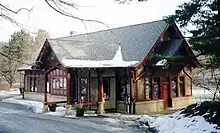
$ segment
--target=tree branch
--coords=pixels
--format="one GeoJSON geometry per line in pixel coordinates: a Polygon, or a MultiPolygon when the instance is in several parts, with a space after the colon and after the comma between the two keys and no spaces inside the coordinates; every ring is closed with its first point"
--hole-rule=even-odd
{"type": "Polygon", "coordinates": [[[32,11],[32,7],[31,9],[23,8],[21,8],[16,11],[13,10],[1,4],[0,3],[0,7],[1,7],[6,10],[15,14],[18,14],[19,12],[24,10],[30,12],[32,11]]]}

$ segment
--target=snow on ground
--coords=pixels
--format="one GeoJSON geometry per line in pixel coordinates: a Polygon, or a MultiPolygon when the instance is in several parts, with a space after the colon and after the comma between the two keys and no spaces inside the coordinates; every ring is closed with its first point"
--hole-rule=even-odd
{"type": "Polygon", "coordinates": [[[18,88],[13,88],[15,89],[5,90],[1,90],[0,93],[0,98],[3,97],[1,98],[10,97],[11,96],[20,94],[20,92],[18,88]]]}
{"type": "Polygon", "coordinates": [[[191,117],[184,117],[179,114],[179,112],[176,113],[170,116],[163,116],[152,118],[148,116],[145,116],[142,117],[142,121],[144,122],[148,121],[150,126],[151,127],[155,127],[158,131],[159,129],[159,133],[201,133],[201,132],[205,133],[216,132],[220,132],[220,130],[215,129],[215,127],[218,125],[210,124],[207,122],[205,120],[202,116],[196,116],[189,118],[191,117]],[[147,118],[145,119],[144,117],[145,117],[147,118]]]}
{"type": "Polygon", "coordinates": [[[33,110],[33,112],[37,113],[41,113],[43,108],[43,103],[35,101],[25,100],[21,98],[23,97],[19,96],[15,96],[1,100],[4,102],[6,102],[13,103],[23,105],[27,107],[32,110],[33,110]]]}
{"type": "Polygon", "coordinates": [[[220,130],[215,128],[218,125],[208,123],[202,116],[186,117],[183,116],[179,111],[171,115],[126,115],[118,115],[118,117],[112,118],[105,118],[106,122],[108,122],[114,124],[120,123],[120,121],[123,121],[127,123],[128,124],[130,124],[129,120],[138,122],[147,128],[153,128],[157,130],[158,132],[159,133],[204,133],[212,133],[210,132],[220,133],[220,130]]]}
{"type": "MultiPolygon", "coordinates": [[[[4,93],[4,95],[6,98],[1,101],[5,102],[12,103],[23,105],[32,110],[33,112],[38,113],[42,113],[43,109],[43,104],[42,102],[27,100],[22,99],[22,97],[17,95],[12,95],[14,94],[18,94],[14,92],[12,93],[9,93],[8,91],[8,93],[4,93]],[[9,97],[9,94],[10,94],[11,97],[7,98],[8,95],[9,97]]],[[[66,116],[65,115],[65,111],[66,111],[65,107],[56,107],[56,111],[54,112],[50,112],[50,111],[46,113],[43,114],[50,115],[60,116],[71,117],[75,117],[75,110],[73,110],[71,111],[72,115],[66,116]]],[[[3,93],[0,93],[1,94],[3,95],[3,93]]]]}

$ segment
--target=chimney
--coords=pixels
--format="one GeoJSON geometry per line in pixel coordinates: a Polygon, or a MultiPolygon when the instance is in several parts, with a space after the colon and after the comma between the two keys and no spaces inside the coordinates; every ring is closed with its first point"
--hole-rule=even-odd
{"type": "Polygon", "coordinates": [[[75,31],[70,31],[70,36],[76,35],[78,33],[75,31]]]}

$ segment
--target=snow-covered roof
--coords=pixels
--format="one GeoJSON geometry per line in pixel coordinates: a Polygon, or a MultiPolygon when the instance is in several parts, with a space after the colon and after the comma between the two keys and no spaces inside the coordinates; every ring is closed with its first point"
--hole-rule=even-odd
{"type": "Polygon", "coordinates": [[[90,68],[101,67],[126,67],[133,66],[139,63],[139,61],[124,61],[122,55],[121,48],[120,44],[118,48],[118,49],[115,54],[112,60],[83,60],[67,59],[65,59],[61,60],[61,61],[65,67],[86,67],[90,68]]]}

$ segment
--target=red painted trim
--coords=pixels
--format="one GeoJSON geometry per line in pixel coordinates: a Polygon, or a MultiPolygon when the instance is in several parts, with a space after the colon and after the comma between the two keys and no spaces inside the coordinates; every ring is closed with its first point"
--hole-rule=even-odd
{"type": "Polygon", "coordinates": [[[104,96],[103,83],[103,74],[102,76],[103,73],[99,71],[98,72],[98,86],[99,98],[99,102],[102,102],[104,100],[104,96]]]}
{"type": "Polygon", "coordinates": [[[167,25],[161,33],[160,35],[150,50],[147,54],[147,55],[144,59],[140,64],[138,64],[137,68],[140,68],[141,65],[146,64],[144,63],[148,61],[150,57],[149,56],[150,54],[156,46],[161,40],[160,41],[161,38],[165,33],[170,25],[171,24],[167,24],[167,25]]]}
{"type": "Polygon", "coordinates": [[[169,74],[169,84],[170,94],[170,98],[172,98],[172,74],[169,74]]]}
{"type": "Polygon", "coordinates": [[[91,72],[89,68],[89,70],[88,83],[88,102],[91,102],[91,86],[90,82],[91,76],[91,72]]]}
{"type": "MultiPolygon", "coordinates": [[[[138,98],[138,80],[136,80],[135,81],[135,100],[139,99],[138,98]]],[[[135,78],[136,79],[137,75],[137,69],[135,69],[135,74],[134,72],[135,78]]]]}
{"type": "Polygon", "coordinates": [[[146,81],[144,77],[144,86],[143,84],[144,88],[143,87],[144,91],[144,93],[143,91],[144,95],[144,99],[146,99],[146,81]]]}
{"type": "Polygon", "coordinates": [[[163,97],[163,88],[162,90],[163,86],[162,81],[162,77],[159,77],[160,79],[159,78],[160,82],[159,80],[160,84],[159,82],[160,90],[160,94],[159,98],[162,99],[163,97]]]}
{"type": "Polygon", "coordinates": [[[134,102],[144,102],[157,101],[163,101],[163,99],[152,99],[154,100],[150,99],[139,99],[136,101],[134,102]]]}
{"type": "Polygon", "coordinates": [[[66,82],[67,86],[66,84],[67,91],[66,89],[67,93],[66,91],[67,95],[67,105],[71,104],[70,103],[70,81],[71,77],[70,73],[67,73],[67,78],[66,76],[67,80],[67,84],[66,82]]]}
{"type": "Polygon", "coordinates": [[[186,96],[186,75],[184,75],[184,84],[183,82],[184,86],[184,96],[186,96]]]}
{"type": "Polygon", "coordinates": [[[46,102],[43,104],[47,105],[56,104],[62,103],[66,103],[66,101],[58,101],[54,102],[46,102]]]}
{"type": "Polygon", "coordinates": [[[47,78],[45,73],[45,77],[43,78],[45,78],[44,87],[45,91],[44,92],[44,103],[46,103],[48,101],[47,96],[47,84],[46,80],[47,82],[46,78],[47,78]]]}

